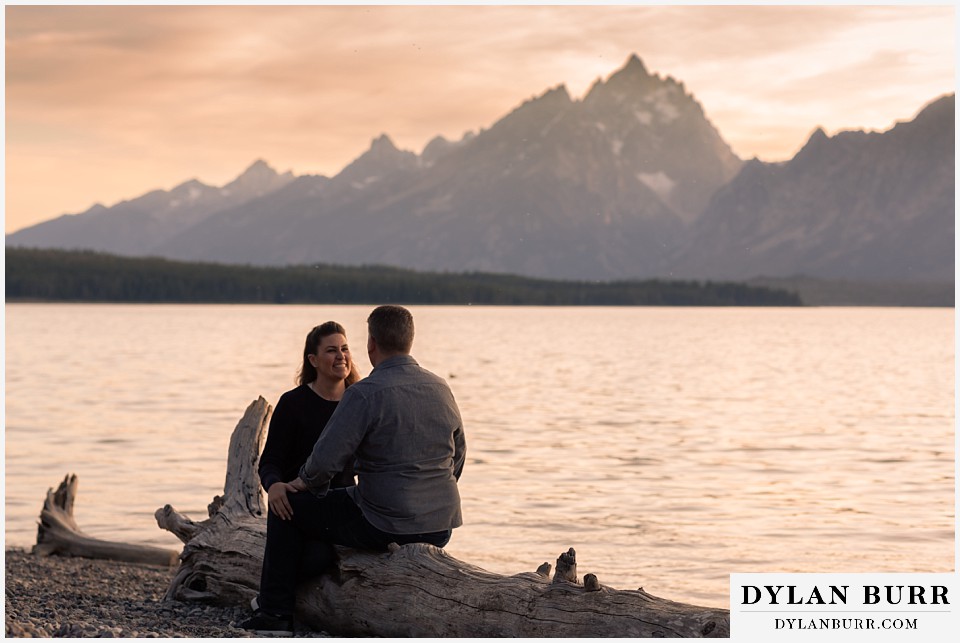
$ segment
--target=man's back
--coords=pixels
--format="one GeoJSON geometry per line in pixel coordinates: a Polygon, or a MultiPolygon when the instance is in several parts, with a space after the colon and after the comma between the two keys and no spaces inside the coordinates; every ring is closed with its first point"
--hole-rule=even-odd
{"type": "Polygon", "coordinates": [[[396,355],[378,364],[369,376],[348,389],[300,475],[302,479],[321,481],[336,467],[339,459],[354,455],[358,484],[350,493],[370,523],[385,532],[399,534],[427,533],[455,528],[462,524],[457,480],[463,468],[466,449],[461,417],[452,393],[444,380],[423,368],[409,355],[396,355]]]}
{"type": "Polygon", "coordinates": [[[461,417],[452,393],[444,380],[419,366],[411,356],[396,356],[380,364],[369,377],[358,383],[354,395],[362,398],[370,414],[367,432],[356,453],[359,484],[354,497],[373,525],[391,533],[420,533],[454,528],[462,524],[457,482],[464,464],[465,444],[461,417]]]}

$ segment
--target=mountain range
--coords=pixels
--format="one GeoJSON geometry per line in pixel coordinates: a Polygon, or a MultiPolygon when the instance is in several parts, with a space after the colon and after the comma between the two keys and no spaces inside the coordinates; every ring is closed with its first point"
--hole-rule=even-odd
{"type": "Polygon", "coordinates": [[[829,137],[819,128],[792,160],[776,163],[738,159],[681,81],[649,73],[636,54],[606,80],[598,79],[580,101],[561,85],[525,102],[486,129],[453,142],[437,136],[419,154],[398,149],[386,134],[375,139],[367,151],[334,176],[279,174],[261,159],[223,188],[192,181],[108,207],[98,205],[81,214],[61,216],[6,236],[7,246],[86,248],[117,254],[262,265],[312,264],[378,264],[423,270],[495,272],[583,280],[654,278],[738,279],[797,276],[862,280],[953,281],[954,272],[954,95],[943,96],[924,107],[916,117],[885,132],[848,131],[829,137]]]}

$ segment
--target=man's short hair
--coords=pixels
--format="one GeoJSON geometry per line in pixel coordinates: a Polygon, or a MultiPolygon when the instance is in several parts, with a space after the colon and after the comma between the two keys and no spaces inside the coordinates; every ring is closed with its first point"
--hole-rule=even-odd
{"type": "Polygon", "coordinates": [[[414,324],[412,315],[406,308],[396,305],[384,305],[376,308],[369,315],[367,320],[369,333],[383,352],[409,354],[414,338],[414,324]]]}

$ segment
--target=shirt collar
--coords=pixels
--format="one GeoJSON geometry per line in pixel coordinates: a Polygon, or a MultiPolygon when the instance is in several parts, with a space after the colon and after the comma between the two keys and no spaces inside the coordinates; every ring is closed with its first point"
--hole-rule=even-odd
{"type": "Polygon", "coordinates": [[[388,358],[379,363],[373,370],[376,371],[397,366],[412,365],[418,365],[418,362],[410,355],[396,355],[388,358]]]}

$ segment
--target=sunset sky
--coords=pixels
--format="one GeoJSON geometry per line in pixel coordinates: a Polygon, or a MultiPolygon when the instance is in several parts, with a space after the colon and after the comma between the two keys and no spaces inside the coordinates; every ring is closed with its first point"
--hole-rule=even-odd
{"type": "Polygon", "coordinates": [[[899,120],[910,120],[925,103],[954,90],[954,6],[513,6],[20,6],[6,5],[5,229],[8,233],[64,213],[82,212],[96,202],[108,205],[193,178],[218,186],[230,181],[258,158],[280,171],[333,176],[385,132],[399,147],[419,153],[435,134],[458,140],[465,132],[487,128],[522,102],[562,83],[579,100],[597,78],[606,78],[636,53],[651,72],[681,80],[738,156],[773,161],[791,158],[818,125],[831,134],[844,129],[888,129],[899,120]]]}

